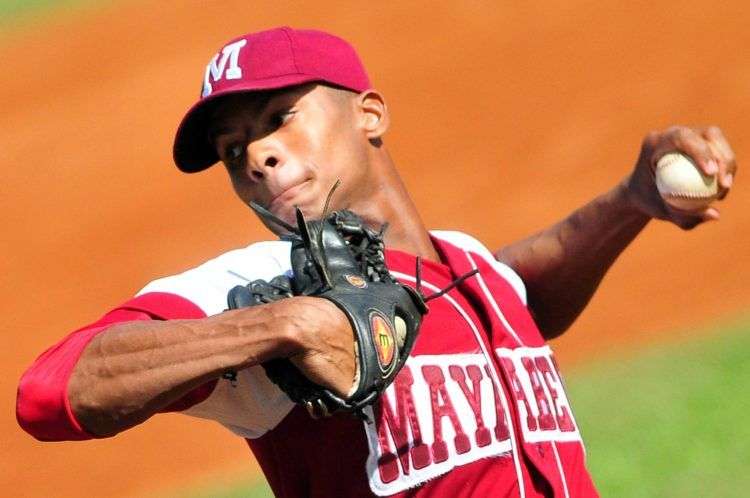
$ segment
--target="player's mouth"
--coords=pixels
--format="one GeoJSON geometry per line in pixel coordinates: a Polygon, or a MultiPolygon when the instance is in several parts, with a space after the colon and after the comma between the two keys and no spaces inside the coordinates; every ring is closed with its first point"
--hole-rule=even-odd
{"type": "Polygon", "coordinates": [[[274,196],[273,196],[268,204],[268,209],[273,212],[287,204],[291,203],[298,194],[307,187],[311,180],[312,179],[306,179],[301,182],[284,189],[274,196]]]}

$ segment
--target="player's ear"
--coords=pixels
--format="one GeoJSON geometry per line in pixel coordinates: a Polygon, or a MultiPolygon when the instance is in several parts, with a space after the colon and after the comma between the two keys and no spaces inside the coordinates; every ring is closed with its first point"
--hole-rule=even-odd
{"type": "Polygon", "coordinates": [[[368,139],[372,141],[377,141],[384,135],[388,128],[390,123],[390,119],[389,112],[384,97],[377,90],[371,89],[360,93],[357,97],[357,106],[359,111],[360,123],[361,128],[365,133],[368,139]]]}

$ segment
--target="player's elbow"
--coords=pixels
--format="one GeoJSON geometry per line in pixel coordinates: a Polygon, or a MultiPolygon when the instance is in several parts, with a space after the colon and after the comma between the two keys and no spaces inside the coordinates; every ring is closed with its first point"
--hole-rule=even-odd
{"type": "Polygon", "coordinates": [[[17,422],[22,429],[39,441],[64,441],[85,440],[112,436],[125,429],[124,421],[119,416],[112,416],[113,410],[107,409],[100,403],[89,396],[80,396],[80,390],[70,389],[73,378],[67,381],[49,377],[56,375],[53,370],[41,368],[46,365],[35,364],[20,379],[17,392],[16,409],[17,422]]]}
{"type": "Polygon", "coordinates": [[[19,426],[25,431],[39,441],[57,441],[90,439],[92,437],[81,429],[74,421],[60,392],[50,388],[50,382],[34,374],[33,369],[26,372],[19,382],[16,404],[16,416],[19,426]]]}
{"type": "Polygon", "coordinates": [[[563,335],[570,327],[565,327],[545,325],[538,325],[539,330],[543,338],[548,341],[559,337],[563,335]]]}
{"type": "Polygon", "coordinates": [[[16,419],[21,428],[29,434],[38,440],[43,441],[52,440],[46,436],[47,432],[46,428],[49,410],[45,409],[45,402],[34,395],[35,387],[25,374],[20,380],[17,392],[16,407],[16,419]]]}
{"type": "Polygon", "coordinates": [[[570,313],[566,309],[556,310],[555,307],[535,307],[530,301],[529,306],[529,310],[535,322],[540,333],[545,340],[551,340],[560,337],[571,327],[578,315],[574,315],[570,313]]]}

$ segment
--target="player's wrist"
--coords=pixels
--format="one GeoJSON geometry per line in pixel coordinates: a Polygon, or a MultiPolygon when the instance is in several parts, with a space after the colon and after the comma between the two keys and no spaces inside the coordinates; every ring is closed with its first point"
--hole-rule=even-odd
{"type": "Polygon", "coordinates": [[[306,296],[297,296],[273,305],[284,307],[283,313],[285,324],[280,334],[296,352],[302,352],[319,351],[323,345],[324,338],[329,334],[352,334],[351,326],[347,316],[334,304],[325,298],[306,296]]]}
{"type": "Polygon", "coordinates": [[[649,209],[649,204],[648,195],[644,190],[643,186],[639,184],[635,173],[621,181],[611,192],[611,202],[616,209],[620,214],[619,219],[631,219],[647,222],[653,218],[652,209],[649,209]]]}

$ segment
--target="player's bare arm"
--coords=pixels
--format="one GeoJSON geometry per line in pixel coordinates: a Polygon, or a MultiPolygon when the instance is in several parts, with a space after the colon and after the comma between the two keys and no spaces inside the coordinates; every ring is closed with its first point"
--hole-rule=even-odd
{"type": "Polygon", "coordinates": [[[691,157],[706,175],[718,175],[719,199],[723,199],[731,188],[737,169],[735,156],[724,134],[716,127],[701,128],[673,127],[661,132],[651,132],[644,140],[633,172],[610,191],[598,197],[555,225],[524,240],[501,249],[495,256],[516,270],[522,278],[527,288],[529,306],[542,333],[549,339],[563,334],[586,306],[607,271],[624,249],[629,245],[652,218],[666,220],[687,231],[704,222],[719,219],[719,211],[714,205],[693,213],[671,208],[658,193],[654,179],[655,164],[667,152],[678,151],[691,157]]]}
{"type": "Polygon", "coordinates": [[[549,339],[560,335],[569,327],[586,306],[608,269],[620,254],[646,225],[650,219],[631,203],[624,185],[619,185],[610,191],[598,197],[553,226],[526,239],[506,247],[496,253],[496,257],[513,268],[522,278],[526,286],[528,303],[537,324],[545,338],[549,339]]]}
{"type": "Polygon", "coordinates": [[[344,395],[351,387],[354,375],[353,339],[350,325],[341,311],[328,301],[316,298],[296,297],[258,307],[230,311],[199,320],[140,321],[117,324],[95,337],[85,349],[72,374],[68,389],[69,400],[75,416],[88,431],[99,436],[110,436],[143,422],[158,411],[204,383],[220,377],[226,371],[243,369],[274,358],[289,358],[309,379],[344,395]]]}

